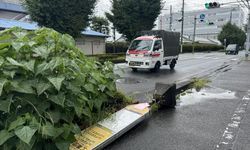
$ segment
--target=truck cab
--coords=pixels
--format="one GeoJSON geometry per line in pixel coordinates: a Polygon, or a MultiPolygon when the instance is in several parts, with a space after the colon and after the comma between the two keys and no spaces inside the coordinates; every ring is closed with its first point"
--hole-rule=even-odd
{"type": "Polygon", "coordinates": [[[137,69],[148,69],[153,72],[155,72],[159,71],[160,67],[163,65],[170,65],[170,69],[174,69],[177,59],[178,59],[178,55],[172,56],[168,56],[164,55],[166,54],[167,47],[163,47],[167,44],[165,43],[164,45],[165,40],[160,36],[154,35],[144,35],[146,36],[142,36],[138,37],[132,41],[127,51],[126,56],[126,61],[128,65],[133,71],[137,71],[137,69]]]}

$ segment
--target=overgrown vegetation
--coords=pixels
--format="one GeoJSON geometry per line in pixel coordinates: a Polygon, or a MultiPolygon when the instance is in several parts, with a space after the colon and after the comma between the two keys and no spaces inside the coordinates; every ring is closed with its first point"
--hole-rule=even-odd
{"type": "Polygon", "coordinates": [[[193,82],[191,86],[191,88],[193,88],[198,92],[203,88],[207,86],[207,85],[210,81],[208,79],[204,79],[194,78],[192,82],[193,82]]]}
{"type": "Polygon", "coordinates": [[[95,60],[100,62],[101,63],[105,63],[103,62],[109,61],[115,63],[121,63],[125,62],[125,58],[126,54],[124,53],[117,53],[113,54],[104,54],[94,55],[90,55],[87,57],[93,58],[95,60]]]}
{"type": "Polygon", "coordinates": [[[66,34],[61,34],[51,29],[46,28],[42,28],[36,31],[25,31],[18,28],[13,28],[0,32],[0,126],[0,149],[6,150],[13,149],[25,150],[34,149],[58,149],[63,150],[68,149],[69,145],[75,140],[74,135],[80,132],[81,129],[98,121],[129,102],[126,97],[116,91],[115,82],[115,76],[113,73],[113,65],[107,62],[102,65],[99,63],[89,59],[85,56],[75,47],[75,43],[72,37],[66,34]]]}

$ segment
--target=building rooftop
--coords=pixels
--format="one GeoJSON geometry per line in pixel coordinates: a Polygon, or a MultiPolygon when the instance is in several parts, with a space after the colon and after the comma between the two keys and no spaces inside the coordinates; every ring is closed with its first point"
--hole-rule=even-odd
{"type": "MultiPolygon", "coordinates": [[[[35,30],[39,28],[38,24],[33,22],[34,23],[20,21],[14,20],[4,19],[0,18],[0,28],[6,29],[7,28],[18,27],[22,28],[26,30],[35,30]]],[[[84,35],[89,36],[108,37],[109,37],[108,35],[94,31],[90,30],[91,29],[87,29],[81,33],[84,35]]]]}
{"type": "Polygon", "coordinates": [[[3,2],[0,2],[0,10],[3,10],[15,12],[26,13],[26,12],[22,5],[15,4],[3,2]]]}

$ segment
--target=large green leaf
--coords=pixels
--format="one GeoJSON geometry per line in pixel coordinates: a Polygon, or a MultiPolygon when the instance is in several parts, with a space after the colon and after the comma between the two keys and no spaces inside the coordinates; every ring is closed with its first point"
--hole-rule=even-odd
{"type": "Polygon", "coordinates": [[[48,55],[49,57],[50,51],[46,46],[40,46],[33,49],[33,53],[34,51],[36,54],[36,55],[41,57],[45,59],[47,59],[48,55]]]}
{"type": "Polygon", "coordinates": [[[52,71],[57,67],[61,65],[63,61],[62,60],[60,57],[55,57],[57,58],[53,58],[49,63],[50,68],[52,71]]]}
{"type": "Polygon", "coordinates": [[[11,44],[9,43],[0,43],[0,50],[5,48],[9,46],[11,44]]]}
{"type": "Polygon", "coordinates": [[[20,49],[24,46],[25,46],[25,43],[23,42],[12,42],[12,46],[18,53],[20,49]]]}
{"type": "Polygon", "coordinates": [[[4,58],[0,56],[0,68],[2,66],[4,62],[4,58]]]}
{"type": "Polygon", "coordinates": [[[56,138],[61,134],[63,133],[63,130],[60,128],[56,128],[52,125],[49,123],[45,124],[47,125],[42,126],[42,135],[44,136],[56,138]]]}
{"type": "Polygon", "coordinates": [[[2,94],[3,88],[7,81],[6,79],[0,79],[0,97],[2,94]]]}
{"type": "Polygon", "coordinates": [[[7,76],[12,78],[13,79],[15,75],[16,71],[3,71],[3,74],[7,76]]]}
{"type": "Polygon", "coordinates": [[[36,75],[40,74],[49,69],[50,69],[50,64],[46,63],[48,62],[44,62],[40,64],[39,64],[36,69],[36,75]]]}
{"type": "Polygon", "coordinates": [[[70,36],[66,34],[62,36],[62,40],[63,44],[69,47],[70,47],[70,48],[75,46],[75,42],[73,38],[70,36]]]}
{"type": "Polygon", "coordinates": [[[52,86],[48,83],[44,82],[39,82],[36,86],[37,94],[40,95],[45,91],[51,87],[52,86]]]}
{"type": "Polygon", "coordinates": [[[10,112],[10,108],[12,101],[10,100],[4,100],[6,101],[1,100],[0,103],[0,111],[2,111],[6,113],[10,112]]]}
{"type": "Polygon", "coordinates": [[[30,60],[29,62],[25,62],[24,65],[25,68],[33,72],[34,72],[35,62],[35,60],[30,60]]]}
{"type": "Polygon", "coordinates": [[[94,85],[93,84],[86,84],[84,87],[86,91],[94,93],[98,92],[96,90],[95,92],[94,85]]]}
{"type": "Polygon", "coordinates": [[[58,141],[55,143],[57,148],[60,150],[69,150],[69,149],[71,142],[70,142],[66,140],[62,141],[58,141]]]}
{"type": "Polygon", "coordinates": [[[29,144],[32,138],[37,130],[37,129],[30,128],[29,126],[25,126],[18,128],[15,130],[15,134],[19,139],[27,144],[29,144]]]}
{"type": "Polygon", "coordinates": [[[0,146],[4,144],[7,140],[14,136],[15,135],[11,132],[6,131],[8,130],[1,130],[0,133],[0,146]]]}
{"type": "Polygon", "coordinates": [[[18,62],[12,58],[8,57],[6,58],[9,62],[10,63],[15,66],[24,67],[24,65],[18,62]]]}
{"type": "Polygon", "coordinates": [[[11,122],[9,127],[8,130],[9,131],[10,131],[16,128],[25,124],[26,120],[22,117],[18,117],[15,121],[11,122]]]}
{"type": "Polygon", "coordinates": [[[59,92],[61,87],[63,80],[64,82],[65,77],[63,76],[59,76],[61,77],[48,77],[48,79],[59,92]]]}
{"type": "Polygon", "coordinates": [[[10,90],[14,91],[27,94],[35,94],[35,93],[32,87],[34,85],[29,81],[14,81],[12,82],[11,83],[12,89],[10,90]]]}
{"type": "Polygon", "coordinates": [[[59,105],[63,107],[64,107],[65,100],[65,96],[64,93],[60,92],[58,95],[54,95],[49,97],[50,100],[59,105]]]}

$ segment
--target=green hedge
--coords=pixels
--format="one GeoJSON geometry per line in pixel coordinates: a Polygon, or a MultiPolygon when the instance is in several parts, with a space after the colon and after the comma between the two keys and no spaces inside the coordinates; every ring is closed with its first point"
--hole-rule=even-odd
{"type": "Polygon", "coordinates": [[[115,42],[115,44],[113,42],[109,42],[107,43],[106,44],[106,53],[125,53],[127,50],[129,46],[129,43],[127,42],[115,42]],[[115,45],[115,50],[114,51],[114,47],[115,45]]]}
{"type": "MultiPolygon", "coordinates": [[[[221,45],[205,44],[196,44],[198,43],[194,44],[194,52],[203,52],[218,51],[223,49],[225,48],[221,45]]],[[[191,44],[184,44],[183,47],[183,53],[187,53],[192,52],[193,49],[193,45],[191,44]]]]}
{"type": "MultiPolygon", "coordinates": [[[[113,48],[114,44],[110,42],[109,42],[107,43],[106,44],[106,53],[126,53],[127,49],[128,49],[129,43],[125,42],[116,42],[115,45],[115,52],[113,48]]],[[[218,51],[223,49],[225,48],[221,45],[207,44],[203,44],[195,43],[194,48],[195,46],[194,50],[195,52],[199,52],[214,51],[218,51]]],[[[192,44],[184,44],[183,49],[183,53],[187,53],[192,52],[193,48],[192,44]]],[[[106,56],[102,56],[100,57],[104,57],[106,56]]],[[[114,56],[109,56],[112,57],[114,56]]],[[[115,55],[114,57],[116,57],[115,55]]]]}
{"type": "Polygon", "coordinates": [[[115,53],[111,54],[110,52],[110,54],[106,54],[92,55],[87,56],[91,58],[92,58],[102,63],[106,62],[104,61],[109,61],[115,63],[120,63],[125,62],[125,61],[126,54],[124,53],[115,53]]]}

